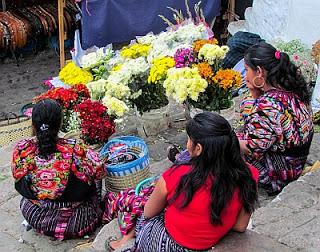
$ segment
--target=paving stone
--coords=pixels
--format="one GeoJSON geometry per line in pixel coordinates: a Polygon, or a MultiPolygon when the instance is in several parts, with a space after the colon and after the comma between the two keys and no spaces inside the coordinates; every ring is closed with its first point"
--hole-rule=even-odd
{"type": "Polygon", "coordinates": [[[270,237],[294,249],[301,250],[311,250],[320,249],[320,235],[319,231],[320,223],[320,171],[316,171],[306,175],[288,185],[276,198],[265,207],[259,209],[254,213],[253,220],[253,230],[270,237]]]}

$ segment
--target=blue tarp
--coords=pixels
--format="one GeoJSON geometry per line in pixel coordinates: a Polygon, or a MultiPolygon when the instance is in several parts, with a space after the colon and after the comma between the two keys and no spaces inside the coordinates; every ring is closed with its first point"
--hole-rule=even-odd
{"type": "MultiPolygon", "coordinates": [[[[162,20],[157,16],[160,14],[172,20],[172,12],[166,7],[169,6],[177,9],[181,9],[186,16],[185,0],[82,0],[82,11],[83,15],[82,24],[82,45],[84,49],[91,47],[95,45],[99,47],[105,46],[110,43],[117,43],[129,41],[137,36],[142,36],[152,31],[156,34],[166,29],[166,26],[162,20]]],[[[211,22],[216,15],[217,17],[220,13],[221,0],[201,0],[201,6],[208,22],[211,22]]],[[[190,9],[193,10],[193,6],[200,0],[189,0],[190,9]]]]}

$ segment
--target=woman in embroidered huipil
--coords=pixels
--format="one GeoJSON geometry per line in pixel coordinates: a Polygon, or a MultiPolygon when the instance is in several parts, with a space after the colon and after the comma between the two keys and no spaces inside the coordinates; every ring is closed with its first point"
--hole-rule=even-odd
{"type": "Polygon", "coordinates": [[[246,76],[247,86],[251,95],[251,99],[244,100],[241,105],[241,110],[244,122],[244,130],[238,133],[241,149],[245,156],[246,160],[254,166],[259,169],[259,183],[270,193],[277,193],[286,185],[290,182],[298,178],[302,171],[306,161],[313,135],[313,130],[312,115],[309,104],[310,100],[310,95],[308,87],[299,70],[290,60],[286,53],[278,51],[269,44],[262,42],[249,48],[245,56],[245,67],[247,72],[246,76]]]}
{"type": "Polygon", "coordinates": [[[20,206],[23,216],[32,227],[37,231],[46,235],[52,236],[59,240],[71,238],[82,237],[87,234],[94,231],[96,227],[100,224],[102,212],[99,205],[99,195],[101,198],[101,189],[98,182],[106,175],[101,162],[97,153],[89,149],[84,144],[77,144],[75,140],[59,138],[58,133],[61,125],[62,117],[62,111],[60,106],[57,102],[47,99],[37,103],[33,109],[32,116],[32,123],[36,138],[28,140],[23,140],[18,143],[14,149],[12,163],[12,171],[15,182],[15,188],[23,197],[21,201],[20,206]]]}

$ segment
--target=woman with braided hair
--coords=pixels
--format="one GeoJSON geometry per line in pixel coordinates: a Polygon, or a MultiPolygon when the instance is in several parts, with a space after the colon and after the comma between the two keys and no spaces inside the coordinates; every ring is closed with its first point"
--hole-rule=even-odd
{"type": "Polygon", "coordinates": [[[310,93],[307,85],[300,71],[290,60],[287,54],[279,51],[271,45],[265,42],[261,42],[249,48],[245,54],[246,82],[252,99],[244,100],[241,105],[241,110],[244,122],[244,126],[242,131],[238,133],[241,149],[247,161],[259,170],[259,184],[267,190],[271,195],[280,192],[285,185],[299,177],[304,167],[306,161],[313,135],[312,113],[309,105],[310,101],[310,93]]]}

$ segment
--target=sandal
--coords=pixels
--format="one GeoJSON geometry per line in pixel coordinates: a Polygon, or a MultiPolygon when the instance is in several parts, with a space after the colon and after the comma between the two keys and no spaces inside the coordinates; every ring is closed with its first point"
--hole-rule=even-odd
{"type": "Polygon", "coordinates": [[[113,251],[115,250],[111,245],[110,243],[113,241],[117,241],[118,239],[118,238],[114,236],[109,236],[111,237],[108,237],[105,243],[105,248],[107,252],[113,251]]]}
{"type": "Polygon", "coordinates": [[[170,145],[167,149],[167,156],[170,161],[174,163],[176,160],[176,155],[180,153],[179,147],[176,145],[170,145]]]}

